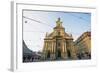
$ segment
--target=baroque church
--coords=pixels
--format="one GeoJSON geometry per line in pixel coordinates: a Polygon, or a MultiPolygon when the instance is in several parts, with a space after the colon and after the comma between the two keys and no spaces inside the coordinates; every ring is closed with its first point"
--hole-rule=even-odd
{"type": "Polygon", "coordinates": [[[46,60],[61,60],[59,59],[63,60],[72,59],[70,60],[75,59],[77,58],[76,53],[76,51],[74,47],[74,44],[72,35],[69,35],[69,34],[65,32],[65,28],[64,28],[60,19],[59,17],[58,20],[56,22],[56,27],[53,28],[53,32],[49,33],[51,34],[46,34],[45,38],[44,39],[43,54],[43,59],[46,60]]]}

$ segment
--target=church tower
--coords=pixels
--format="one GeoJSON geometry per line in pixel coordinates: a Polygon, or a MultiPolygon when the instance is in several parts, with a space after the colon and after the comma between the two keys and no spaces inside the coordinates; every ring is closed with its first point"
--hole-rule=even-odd
{"type": "Polygon", "coordinates": [[[43,55],[44,60],[59,60],[59,59],[63,60],[64,58],[64,60],[71,59],[76,59],[76,54],[75,53],[73,41],[73,37],[66,33],[65,30],[65,29],[62,25],[61,19],[59,17],[58,20],[56,22],[56,27],[53,28],[53,32],[49,33],[51,34],[46,34],[46,38],[45,36],[44,40],[43,55]]]}

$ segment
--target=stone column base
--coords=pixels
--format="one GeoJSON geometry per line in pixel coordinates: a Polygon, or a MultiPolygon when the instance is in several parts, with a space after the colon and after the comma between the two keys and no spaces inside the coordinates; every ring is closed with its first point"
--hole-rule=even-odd
{"type": "Polygon", "coordinates": [[[55,54],[50,54],[50,58],[51,60],[55,60],[56,59],[55,54]]]}
{"type": "Polygon", "coordinates": [[[67,53],[63,53],[62,55],[62,59],[66,60],[67,58],[68,60],[67,53]]]}

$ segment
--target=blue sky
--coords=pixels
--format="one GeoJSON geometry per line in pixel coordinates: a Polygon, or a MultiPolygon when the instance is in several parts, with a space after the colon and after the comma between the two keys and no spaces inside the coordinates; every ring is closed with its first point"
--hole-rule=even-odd
{"type": "Polygon", "coordinates": [[[60,20],[64,23],[62,23],[63,27],[65,27],[65,29],[66,33],[71,34],[72,34],[72,35],[75,41],[83,32],[90,31],[91,31],[91,15],[90,13],[86,13],[72,12],[61,12],[45,11],[36,11],[28,10],[24,10],[23,13],[23,38],[25,41],[25,42],[30,49],[34,51],[42,50],[43,49],[43,45],[46,32],[50,33],[51,32],[52,32],[54,27],[56,26],[56,22],[59,17],[62,19],[60,20]]]}

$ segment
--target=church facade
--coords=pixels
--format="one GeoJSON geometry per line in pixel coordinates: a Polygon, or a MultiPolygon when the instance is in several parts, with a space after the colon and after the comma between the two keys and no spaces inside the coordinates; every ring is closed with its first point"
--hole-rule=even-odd
{"type": "Polygon", "coordinates": [[[53,32],[52,32],[49,34],[46,33],[46,35],[44,39],[43,54],[43,59],[46,60],[59,60],[59,59],[63,60],[72,59],[70,60],[75,59],[78,58],[76,56],[76,52],[74,46],[73,38],[71,34],[70,36],[69,34],[65,32],[65,28],[64,28],[60,19],[59,17],[58,20],[56,22],[56,27],[53,28],[53,32]]]}

